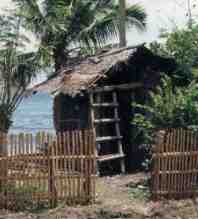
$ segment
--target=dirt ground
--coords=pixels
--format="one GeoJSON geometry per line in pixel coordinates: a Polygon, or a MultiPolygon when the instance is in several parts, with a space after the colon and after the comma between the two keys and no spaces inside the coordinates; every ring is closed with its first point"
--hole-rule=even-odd
{"type": "Polygon", "coordinates": [[[146,182],[147,182],[148,176],[142,173],[136,173],[138,174],[122,175],[110,177],[99,178],[97,184],[97,197],[95,205],[86,206],[68,207],[64,206],[60,206],[55,209],[50,210],[41,212],[35,214],[25,213],[12,213],[5,211],[0,211],[0,219],[115,219],[178,219],[198,219],[198,200],[192,200],[192,199],[176,201],[177,200],[167,200],[155,202],[151,201],[150,197],[150,193],[146,182]]]}

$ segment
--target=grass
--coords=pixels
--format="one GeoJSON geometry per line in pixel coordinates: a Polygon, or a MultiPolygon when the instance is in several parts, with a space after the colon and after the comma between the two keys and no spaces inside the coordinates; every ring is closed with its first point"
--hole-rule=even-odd
{"type": "Polygon", "coordinates": [[[131,199],[137,199],[141,201],[149,201],[151,198],[151,193],[149,185],[149,180],[147,180],[137,183],[131,183],[127,185],[129,189],[129,195],[131,199]]]}
{"type": "Polygon", "coordinates": [[[37,187],[32,185],[28,185],[22,186],[20,187],[15,184],[7,184],[9,185],[5,186],[1,189],[1,193],[2,195],[6,194],[7,197],[9,197],[6,203],[8,209],[18,212],[20,211],[24,211],[33,212],[31,213],[39,212],[45,209],[48,209],[47,203],[46,201],[36,200],[32,197],[33,194],[42,193],[46,192],[40,188],[37,187]]]}

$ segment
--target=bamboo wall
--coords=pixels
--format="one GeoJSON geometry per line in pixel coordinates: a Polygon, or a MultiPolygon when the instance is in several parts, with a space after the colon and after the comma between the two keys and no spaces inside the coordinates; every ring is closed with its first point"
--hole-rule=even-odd
{"type": "Polygon", "coordinates": [[[48,205],[53,208],[59,201],[63,201],[69,204],[82,204],[94,201],[95,195],[96,166],[95,145],[94,135],[92,130],[87,130],[81,131],[77,130],[63,133],[60,133],[56,136],[44,132],[38,133],[35,137],[31,134],[24,134],[14,135],[12,134],[7,137],[1,134],[0,137],[0,144],[6,144],[7,152],[5,153],[1,153],[0,160],[0,168],[1,172],[0,177],[0,208],[16,209],[19,202],[22,206],[29,202],[33,205],[48,205]]]}
{"type": "Polygon", "coordinates": [[[153,161],[152,184],[152,190],[154,198],[158,199],[163,197],[174,198],[186,198],[198,195],[198,135],[189,130],[179,129],[169,129],[165,134],[163,140],[156,145],[154,152],[153,161]]]}

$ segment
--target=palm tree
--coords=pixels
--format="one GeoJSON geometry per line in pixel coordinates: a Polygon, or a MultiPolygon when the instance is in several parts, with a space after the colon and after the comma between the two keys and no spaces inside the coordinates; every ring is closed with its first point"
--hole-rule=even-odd
{"type": "Polygon", "coordinates": [[[126,4],[125,0],[119,0],[120,15],[120,19],[119,34],[120,43],[120,47],[122,47],[126,46],[127,42],[126,41],[126,29],[125,25],[126,15],[126,4]]]}
{"type": "MultiPolygon", "coordinates": [[[[67,61],[71,52],[75,48],[94,50],[98,47],[105,45],[113,37],[118,37],[119,33],[119,6],[115,0],[43,0],[42,2],[37,0],[14,0],[20,9],[18,14],[22,17],[24,26],[28,29],[34,32],[40,41],[40,46],[39,50],[40,54],[45,54],[45,57],[49,57],[53,60],[56,73],[67,65],[67,61]]],[[[146,25],[146,14],[143,8],[138,5],[134,5],[126,9],[126,24],[129,26],[134,26],[140,30],[144,30],[146,25]]]]}
{"type": "Polygon", "coordinates": [[[187,0],[188,16],[188,28],[191,29],[192,29],[193,22],[192,15],[191,5],[191,1],[189,0],[187,0]]]}
{"type": "Polygon", "coordinates": [[[12,123],[12,117],[13,113],[16,109],[22,100],[26,91],[26,89],[39,66],[38,61],[36,54],[32,53],[25,53],[20,51],[19,48],[23,48],[24,42],[28,42],[28,40],[25,36],[20,34],[20,20],[16,19],[16,17],[0,17],[0,131],[6,133],[7,133],[12,123]]]}

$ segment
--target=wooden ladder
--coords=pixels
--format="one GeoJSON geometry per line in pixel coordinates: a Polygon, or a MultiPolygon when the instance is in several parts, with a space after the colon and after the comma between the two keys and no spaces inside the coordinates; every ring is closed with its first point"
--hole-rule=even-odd
{"type": "MultiPolygon", "coordinates": [[[[119,160],[121,172],[125,174],[125,162],[124,160],[125,156],[123,151],[122,138],[120,131],[120,126],[119,124],[120,120],[118,110],[119,105],[118,102],[117,97],[117,93],[114,91],[109,92],[109,90],[108,93],[110,93],[111,98],[111,102],[104,101],[102,97],[103,93],[103,92],[92,92],[90,93],[91,115],[91,122],[93,127],[95,131],[96,141],[96,151],[98,158],[98,163],[100,166],[100,163],[115,160],[119,160]],[[113,136],[100,136],[100,133],[97,133],[97,127],[106,125],[111,123],[114,127],[115,131],[115,135],[113,136]],[[106,147],[104,146],[110,142],[114,142],[117,148],[118,153],[101,155],[98,156],[100,150],[100,146],[102,142],[102,147],[106,147]],[[113,110],[113,118],[96,118],[96,114],[97,110],[101,110],[101,111],[105,108],[109,108],[113,110]]],[[[103,91],[106,93],[107,93],[107,91],[103,91]]]]}

